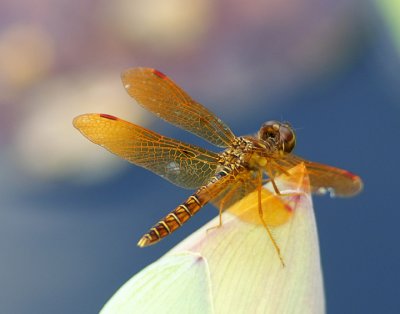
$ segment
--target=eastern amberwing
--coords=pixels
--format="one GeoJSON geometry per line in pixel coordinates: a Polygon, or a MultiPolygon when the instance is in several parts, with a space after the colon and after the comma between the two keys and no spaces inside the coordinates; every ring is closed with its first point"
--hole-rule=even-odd
{"type": "MultiPolygon", "coordinates": [[[[154,244],[177,229],[210,201],[220,209],[220,226],[222,211],[251,192],[256,191],[261,195],[262,184],[267,180],[271,182],[276,194],[281,195],[274,178],[282,174],[288,175],[288,170],[302,162],[306,166],[312,192],[319,194],[326,192],[343,197],[355,195],[363,188],[361,178],[345,170],[305,160],[292,154],[296,141],[295,132],[289,124],[276,121],[268,121],[262,125],[256,136],[235,136],[227,125],[207,109],[195,101],[169,78],[158,70],[147,68],[133,68],[122,73],[122,81],[126,90],[139,104],[159,117],[174,125],[190,132],[225,150],[219,153],[163,136],[147,129],[107,114],[85,114],[74,118],[73,125],[88,139],[130,162],[145,168],[181,187],[198,190],[156,224],[139,240],[138,245],[142,247],[154,244]]],[[[281,259],[279,248],[272,236],[267,223],[262,221],[281,259]]],[[[259,212],[263,213],[259,195],[259,212]]]]}

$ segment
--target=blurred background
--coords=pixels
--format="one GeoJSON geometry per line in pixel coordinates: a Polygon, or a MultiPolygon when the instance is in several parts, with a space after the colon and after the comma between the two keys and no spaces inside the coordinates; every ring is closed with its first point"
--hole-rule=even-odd
{"type": "Polygon", "coordinates": [[[192,96],[221,117],[238,135],[255,133],[263,122],[273,119],[290,121],[297,131],[298,141],[296,153],[306,158],[351,170],[364,178],[365,190],[357,198],[332,200],[328,197],[315,197],[315,204],[329,313],[396,313],[400,307],[398,291],[400,257],[398,242],[399,206],[395,198],[399,192],[400,80],[400,2],[395,0],[374,1],[354,0],[297,0],[288,2],[275,0],[195,0],[35,1],[2,0],[0,7],[0,313],[95,313],[124,282],[218,213],[209,205],[183,228],[157,245],[146,249],[136,248],[136,242],[147,229],[182,201],[189,192],[176,187],[144,169],[130,165],[91,143],[72,127],[73,116],[89,112],[101,112],[115,115],[173,137],[210,148],[208,144],[155,118],[140,108],[125,92],[119,77],[121,71],[130,67],[145,66],[157,68],[170,76],[192,96]]]}

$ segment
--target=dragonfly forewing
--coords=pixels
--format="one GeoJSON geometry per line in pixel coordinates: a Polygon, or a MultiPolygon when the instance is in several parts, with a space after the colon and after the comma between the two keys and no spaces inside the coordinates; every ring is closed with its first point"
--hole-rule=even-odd
{"type": "Polygon", "coordinates": [[[174,125],[190,132],[204,139],[217,146],[224,147],[228,147],[232,142],[235,137],[229,127],[215,115],[203,106],[192,99],[188,94],[165,75],[156,70],[148,68],[135,68],[124,71],[121,76],[123,83],[127,91],[139,104],[159,117],[174,125]]]}

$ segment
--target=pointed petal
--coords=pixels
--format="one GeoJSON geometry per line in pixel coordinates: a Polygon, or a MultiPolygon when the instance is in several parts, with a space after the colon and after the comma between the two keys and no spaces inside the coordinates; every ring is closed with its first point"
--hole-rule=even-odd
{"type": "MultiPolygon", "coordinates": [[[[279,178],[279,188],[282,193],[291,193],[277,200],[270,192],[265,194],[269,200],[263,202],[264,218],[278,217],[270,227],[281,250],[286,266],[282,267],[276,251],[262,224],[256,223],[255,216],[251,219],[242,219],[237,215],[238,211],[232,208],[223,214],[223,227],[209,230],[218,224],[218,217],[204,226],[173,249],[159,260],[137,274],[120,289],[105,306],[102,313],[249,313],[325,313],[323,285],[316,226],[309,189],[308,179],[304,165],[299,165],[291,170],[291,176],[279,178]]],[[[234,205],[252,212],[258,212],[254,202],[254,195],[234,205]]]]}
{"type": "MultiPolygon", "coordinates": [[[[218,224],[216,220],[212,221],[176,247],[170,253],[174,253],[187,250],[200,253],[208,261],[213,294],[213,300],[216,313],[324,313],[324,294],[317,233],[307,177],[304,166],[299,166],[292,169],[290,178],[281,178],[280,189],[283,193],[296,191],[304,194],[300,196],[293,196],[289,203],[292,209],[293,216],[287,222],[272,229],[275,238],[281,250],[286,267],[282,267],[277,254],[263,226],[259,224],[254,224],[244,221],[229,213],[223,214],[223,227],[206,232],[206,230],[218,224]]],[[[246,204],[246,200],[233,206],[249,207],[250,211],[257,212],[255,205],[246,204]]]]}

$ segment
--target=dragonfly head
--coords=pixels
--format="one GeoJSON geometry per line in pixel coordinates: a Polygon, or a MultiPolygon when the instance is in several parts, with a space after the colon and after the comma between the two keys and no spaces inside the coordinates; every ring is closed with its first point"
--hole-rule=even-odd
{"type": "Polygon", "coordinates": [[[271,142],[278,146],[281,151],[286,153],[290,153],[294,148],[296,143],[296,139],[295,134],[293,128],[288,124],[272,120],[263,124],[260,129],[258,133],[258,137],[259,139],[267,142],[271,142]]]}

